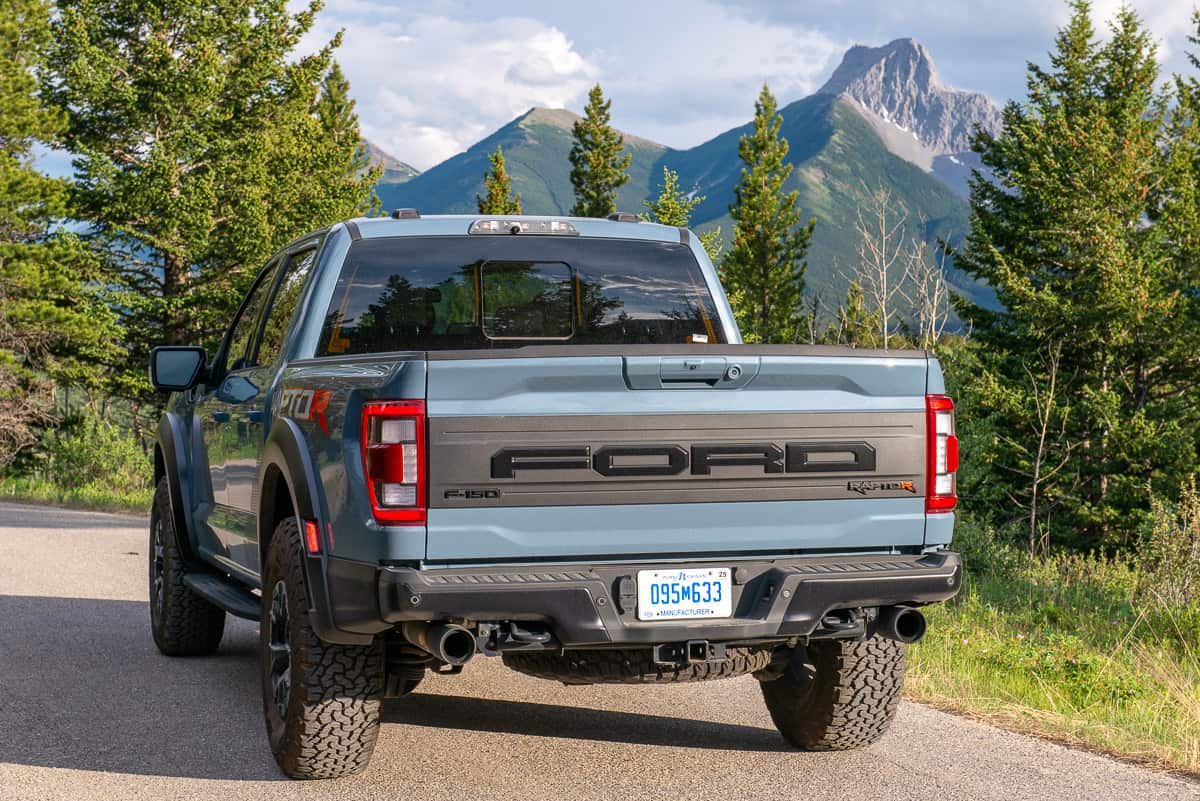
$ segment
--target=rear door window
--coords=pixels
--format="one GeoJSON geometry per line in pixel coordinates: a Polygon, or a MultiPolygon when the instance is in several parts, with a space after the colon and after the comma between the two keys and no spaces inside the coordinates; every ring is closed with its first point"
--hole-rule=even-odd
{"type": "Polygon", "coordinates": [[[254,361],[254,365],[271,365],[281,355],[288,326],[298,304],[305,282],[314,262],[317,251],[316,247],[290,256],[279,285],[271,302],[254,361]]]}
{"type": "Polygon", "coordinates": [[[279,262],[276,258],[260,274],[252,290],[245,300],[240,314],[229,332],[226,365],[229,370],[237,370],[246,367],[250,348],[259,323],[262,311],[275,278],[279,262]]]}
{"type": "Polygon", "coordinates": [[[683,344],[691,342],[725,343],[714,302],[691,250],[683,245],[647,241],[531,236],[465,236],[362,239],[351,245],[325,316],[317,356],[409,350],[475,349],[540,344],[683,344]]]}

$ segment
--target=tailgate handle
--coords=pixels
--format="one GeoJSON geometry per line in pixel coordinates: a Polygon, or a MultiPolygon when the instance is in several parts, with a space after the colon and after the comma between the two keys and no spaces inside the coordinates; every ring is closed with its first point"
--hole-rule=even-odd
{"type": "Polygon", "coordinates": [[[713,386],[725,376],[728,362],[725,357],[696,356],[679,358],[663,358],[660,363],[659,376],[664,387],[674,384],[687,384],[694,385],[701,383],[713,386]]]}
{"type": "Polygon", "coordinates": [[[624,370],[627,386],[632,389],[654,390],[665,389],[735,389],[745,386],[757,375],[760,364],[759,356],[718,356],[698,354],[694,356],[624,356],[624,370]]]}

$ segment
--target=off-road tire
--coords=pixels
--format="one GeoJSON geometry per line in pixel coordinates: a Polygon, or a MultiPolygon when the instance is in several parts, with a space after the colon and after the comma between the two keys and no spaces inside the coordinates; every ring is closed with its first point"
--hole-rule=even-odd
{"type": "Polygon", "coordinates": [[[262,597],[262,620],[260,628],[260,673],[262,678],[264,713],[272,752],[281,770],[289,777],[301,779],[336,778],[361,772],[369,762],[378,733],[384,676],[384,647],[381,639],[365,646],[328,644],[319,639],[311,627],[307,613],[309,606],[303,572],[300,529],[294,517],[279,523],[267,548],[262,597]],[[280,600],[287,613],[279,628],[287,632],[289,690],[286,694],[286,713],[281,715],[276,704],[271,644],[272,630],[272,606],[279,583],[286,589],[280,600]]]}
{"type": "Polygon", "coordinates": [[[148,551],[150,616],[153,639],[159,650],[167,656],[194,656],[207,655],[216,651],[223,636],[225,612],[197,594],[184,583],[186,569],[177,538],[171,506],[168,482],[164,476],[157,485],[152,504],[148,551]]]}
{"type": "Polygon", "coordinates": [[[650,648],[624,649],[578,650],[564,653],[551,651],[505,653],[502,659],[507,667],[528,675],[572,685],[605,684],[680,683],[728,678],[761,670],[771,661],[773,646],[739,647],[727,647],[725,659],[674,666],[655,664],[650,648]]]}
{"type": "Polygon", "coordinates": [[[819,641],[797,651],[791,665],[778,679],[761,682],[762,692],[773,721],[785,740],[797,748],[813,751],[832,751],[854,749],[874,743],[885,733],[893,718],[900,699],[904,674],[906,645],[877,636],[862,641],[848,640],[819,641]]]}

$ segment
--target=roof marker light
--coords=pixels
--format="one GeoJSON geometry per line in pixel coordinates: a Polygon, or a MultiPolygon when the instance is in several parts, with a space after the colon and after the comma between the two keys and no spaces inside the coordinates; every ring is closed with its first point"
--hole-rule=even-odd
{"type": "Polygon", "coordinates": [[[579,232],[573,224],[565,220],[551,219],[537,219],[490,218],[476,220],[471,224],[468,233],[472,235],[497,235],[530,234],[578,236],[579,232]]]}

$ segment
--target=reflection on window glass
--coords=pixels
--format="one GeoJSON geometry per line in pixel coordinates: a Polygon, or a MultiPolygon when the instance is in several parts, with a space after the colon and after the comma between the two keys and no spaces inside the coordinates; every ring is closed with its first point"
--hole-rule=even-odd
{"type": "Polygon", "coordinates": [[[314,249],[291,257],[278,289],[273,300],[267,317],[255,360],[258,365],[271,365],[281,355],[286,331],[300,298],[301,291],[317,254],[314,249]]]}
{"type": "Polygon", "coordinates": [[[481,266],[482,302],[482,331],[489,339],[565,339],[571,336],[573,328],[574,284],[569,266],[562,264],[542,264],[526,262],[487,262],[481,266]]]}
{"type": "Polygon", "coordinates": [[[686,246],[659,242],[538,236],[487,237],[483,236],[368,238],[352,244],[332,296],[318,348],[318,355],[415,350],[434,350],[509,347],[538,343],[605,344],[682,344],[695,341],[725,342],[715,307],[697,262],[686,246]]]}
{"type": "Polygon", "coordinates": [[[278,262],[274,262],[267,269],[262,277],[255,286],[243,311],[233,326],[227,358],[228,369],[235,370],[246,366],[246,354],[261,316],[261,312],[276,273],[278,262]]]}

